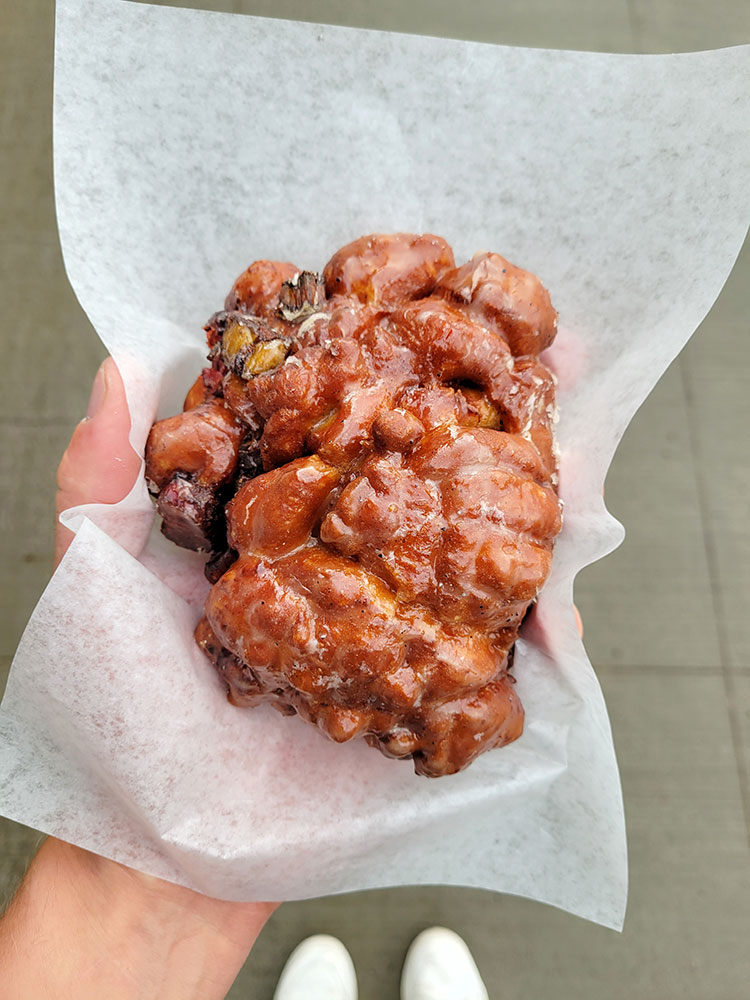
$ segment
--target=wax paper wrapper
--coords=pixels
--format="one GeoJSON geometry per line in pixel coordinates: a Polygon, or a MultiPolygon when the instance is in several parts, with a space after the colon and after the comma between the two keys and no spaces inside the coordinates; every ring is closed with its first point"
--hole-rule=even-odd
{"type": "Polygon", "coordinates": [[[741,247],[749,212],[748,47],[676,56],[650,57],[530,50],[98,0],[66,0],[58,4],[55,86],[55,173],[60,236],[71,284],[124,377],[132,418],[131,444],[141,453],[153,417],[176,412],[206,353],[200,324],[218,308],[235,275],[256,257],[277,258],[318,270],[335,249],[367,231],[435,232],[449,239],[460,262],[479,250],[494,249],[542,277],[560,314],[560,333],[546,359],[559,378],[560,488],[566,511],[551,575],[518,643],[515,671],[527,721],[523,737],[510,747],[486,754],[460,775],[428,781],[358,742],[337,746],[297,719],[284,720],[270,709],[236,710],[191,638],[206,591],[201,557],[168,544],[155,530],[152,505],[142,478],[120,505],[82,507],[63,516],[78,536],[35,610],[18,650],[0,716],[0,807],[10,817],[156,875],[229,899],[289,899],[385,885],[439,883],[482,887],[540,899],[609,926],[621,927],[626,899],[626,840],[618,770],[603,696],[575,628],[572,609],[574,574],[621,542],[624,530],[606,511],[600,492],[609,462],[628,421],[714,301],[741,247]]]}

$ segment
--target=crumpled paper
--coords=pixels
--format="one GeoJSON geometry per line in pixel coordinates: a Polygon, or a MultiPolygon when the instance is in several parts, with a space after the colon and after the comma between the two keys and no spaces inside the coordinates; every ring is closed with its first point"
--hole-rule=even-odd
{"type": "Polygon", "coordinates": [[[482,249],[496,250],[540,276],[560,313],[560,334],[545,358],[559,377],[560,487],[566,513],[551,575],[518,644],[514,667],[527,719],[523,738],[508,748],[486,754],[460,775],[430,781],[357,742],[337,747],[297,719],[285,720],[266,708],[234,709],[190,636],[206,591],[200,558],[159,537],[143,479],[120,505],[79,507],[63,516],[78,535],[37,606],[18,649],[0,715],[0,809],[10,817],[135,867],[225,899],[289,899],[385,885],[439,883],[484,887],[545,901],[610,927],[622,927],[627,891],[625,828],[618,771],[603,696],[573,622],[574,575],[621,543],[624,530],[605,510],[600,490],[614,450],[632,415],[711,306],[734,263],[750,216],[749,47],[674,56],[627,56],[522,49],[99,0],[59,0],[55,79],[55,179],[60,236],[70,283],[124,376],[133,421],[131,441],[141,454],[153,418],[176,412],[205,355],[201,324],[220,304],[235,275],[257,257],[288,259],[317,270],[337,247],[366,232],[436,232],[451,241],[459,261],[482,249]]]}

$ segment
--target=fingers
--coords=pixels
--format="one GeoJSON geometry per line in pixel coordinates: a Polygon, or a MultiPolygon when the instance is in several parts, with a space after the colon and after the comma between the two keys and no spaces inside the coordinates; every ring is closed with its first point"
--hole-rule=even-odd
{"type": "MultiPolygon", "coordinates": [[[[130,419],[124,386],[115,362],[110,356],[104,361],[96,375],[86,417],[77,425],[59,466],[57,476],[56,514],[76,505],[91,503],[117,503],[129,493],[140,471],[140,459],[129,443],[130,419]]],[[[56,528],[55,567],[72,540],[74,534],[57,521],[56,528]]]]}

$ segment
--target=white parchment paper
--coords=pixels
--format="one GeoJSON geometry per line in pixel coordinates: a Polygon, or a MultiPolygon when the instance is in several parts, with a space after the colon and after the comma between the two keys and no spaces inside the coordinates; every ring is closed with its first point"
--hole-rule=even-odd
{"type": "Polygon", "coordinates": [[[335,747],[310,727],[263,708],[244,712],[231,706],[190,636],[205,592],[200,558],[170,545],[152,532],[153,510],[142,480],[121,505],[83,507],[66,515],[78,536],[40,601],[19,646],[0,715],[0,807],[8,816],[154,874],[230,899],[288,899],[382,885],[444,883],[483,887],[537,898],[617,929],[622,923],[627,892],[625,831],[618,773],[603,696],[573,624],[573,576],[622,541],[623,530],[606,512],[600,492],[614,448],[634,412],[712,304],[734,263],[750,217],[750,47],[676,56],[623,56],[520,49],[98,0],[58,2],[55,87],[55,173],[59,228],[68,274],[79,299],[123,372],[133,419],[132,444],[141,452],[153,417],[176,411],[205,354],[201,323],[218,307],[236,274],[259,256],[319,269],[337,247],[366,232],[402,230],[443,234],[461,259],[488,248],[541,275],[560,314],[560,334],[547,359],[559,376],[561,487],[566,517],[551,576],[519,643],[515,670],[527,720],[523,738],[508,748],[486,754],[461,775],[429,781],[359,743],[335,747]]]}

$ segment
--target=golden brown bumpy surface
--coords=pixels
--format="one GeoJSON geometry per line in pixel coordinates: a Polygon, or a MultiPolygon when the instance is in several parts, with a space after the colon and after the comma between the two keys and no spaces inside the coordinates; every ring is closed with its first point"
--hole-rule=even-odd
{"type": "Polygon", "coordinates": [[[557,315],[540,280],[494,253],[483,253],[457,268],[449,245],[437,236],[398,234],[365,236],[336,252],[320,276],[281,262],[256,261],[236,281],[224,306],[206,325],[210,363],[188,393],[183,414],[155,423],[146,447],[147,472],[167,536],[183,546],[212,552],[205,571],[213,584],[196,637],[238,706],[269,702],[284,714],[297,714],[340,743],[361,736],[388,756],[413,759],[417,773],[436,777],[459,771],[483,752],[519,738],[524,716],[509,669],[521,621],[549,573],[553,544],[561,525],[553,436],[554,378],[537,356],[555,339],[557,315]]]}

